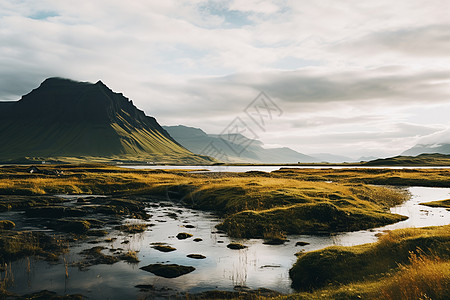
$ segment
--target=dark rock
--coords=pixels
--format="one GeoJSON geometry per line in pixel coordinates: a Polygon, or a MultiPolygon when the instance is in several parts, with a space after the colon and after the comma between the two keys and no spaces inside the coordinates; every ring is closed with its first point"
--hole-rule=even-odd
{"type": "Polygon", "coordinates": [[[199,254],[188,254],[187,257],[195,259],[205,259],[206,257],[206,256],[199,254]]]}
{"type": "Polygon", "coordinates": [[[169,252],[176,251],[177,249],[168,245],[167,245],[159,244],[161,245],[156,245],[152,246],[153,249],[163,252],[169,252]]]}
{"type": "Polygon", "coordinates": [[[141,269],[150,272],[158,276],[166,278],[175,278],[189,273],[194,271],[195,269],[194,267],[190,266],[185,266],[174,264],[150,264],[150,265],[139,268],[141,269]]]}
{"type": "Polygon", "coordinates": [[[239,243],[231,243],[227,245],[227,248],[234,250],[238,250],[247,248],[248,247],[244,245],[239,243]]]}
{"type": "Polygon", "coordinates": [[[296,243],[295,246],[303,246],[308,245],[311,243],[300,241],[296,243]]]}
{"type": "Polygon", "coordinates": [[[178,233],[176,237],[180,240],[186,239],[192,237],[193,235],[189,233],[181,232],[183,233],[178,233]]]}

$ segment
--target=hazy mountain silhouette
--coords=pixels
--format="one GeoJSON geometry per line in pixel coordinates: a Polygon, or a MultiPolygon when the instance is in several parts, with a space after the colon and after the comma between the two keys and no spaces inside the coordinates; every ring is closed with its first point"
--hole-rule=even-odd
{"type": "Polygon", "coordinates": [[[85,82],[80,82],[59,78],[48,78],[39,87],[15,102],[0,102],[0,161],[4,162],[20,160],[26,158],[67,160],[67,158],[81,157],[91,160],[108,159],[178,163],[210,163],[212,159],[193,154],[175,141],[158,123],[155,118],[146,116],[144,112],[136,108],[131,101],[120,93],[115,93],[100,81],[94,84],[85,82]]]}
{"type": "Polygon", "coordinates": [[[397,156],[389,158],[382,159],[378,159],[371,161],[363,163],[364,165],[371,166],[450,166],[450,155],[435,153],[426,153],[415,156],[397,156]]]}
{"type": "Polygon", "coordinates": [[[198,128],[189,127],[181,125],[176,126],[163,126],[170,134],[170,135],[182,145],[194,153],[201,154],[207,154],[213,156],[217,159],[228,162],[271,163],[295,163],[302,162],[307,163],[314,162],[318,162],[318,159],[298,152],[287,147],[279,148],[263,148],[263,142],[256,140],[252,140],[240,134],[237,134],[224,140],[220,135],[208,134],[198,128]],[[217,151],[211,151],[211,146],[214,147],[217,151]]]}
{"type": "Polygon", "coordinates": [[[435,153],[446,154],[450,154],[450,143],[442,143],[440,144],[419,144],[403,152],[402,155],[413,156],[420,155],[418,154],[435,153]]]}

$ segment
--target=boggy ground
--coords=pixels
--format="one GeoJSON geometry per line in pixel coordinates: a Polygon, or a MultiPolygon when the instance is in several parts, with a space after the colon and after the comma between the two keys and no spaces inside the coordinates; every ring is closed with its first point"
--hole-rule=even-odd
{"type": "MultiPolygon", "coordinates": [[[[118,204],[109,199],[96,201],[105,201],[97,204],[96,211],[113,214],[130,213],[138,214],[139,201],[131,200],[130,195],[148,195],[178,201],[197,209],[214,211],[224,217],[224,222],[218,226],[232,236],[239,237],[250,237],[274,239],[285,234],[324,233],[365,229],[397,222],[403,220],[402,216],[390,214],[388,208],[403,202],[408,197],[402,191],[362,184],[356,181],[359,175],[360,182],[375,177],[389,176],[377,170],[355,170],[345,173],[338,170],[308,170],[308,172],[296,170],[283,170],[270,173],[252,172],[237,174],[193,174],[183,171],[132,170],[101,165],[63,165],[40,167],[39,172],[30,174],[27,167],[0,167],[0,194],[27,195],[47,195],[65,193],[103,194],[121,196],[130,199],[128,204],[123,200],[118,204]]],[[[44,207],[30,207],[27,214],[35,215],[56,213],[60,216],[73,218],[78,217],[85,218],[84,213],[93,207],[83,207],[83,203],[63,211],[57,211],[58,207],[51,206],[52,200],[47,199],[44,207]]],[[[4,201],[3,205],[6,209],[19,205],[12,201],[4,201]]],[[[418,173],[417,177],[425,181],[430,180],[430,174],[418,173]]],[[[74,224],[81,232],[86,231],[87,223],[74,224]]],[[[395,173],[406,178],[411,177],[411,172],[395,173]]],[[[433,173],[435,177],[443,176],[442,171],[433,173]]]]}
{"type": "MultiPolygon", "coordinates": [[[[389,208],[406,200],[409,196],[402,190],[376,186],[368,184],[450,186],[450,170],[381,170],[377,169],[327,170],[284,169],[270,173],[259,172],[208,174],[194,174],[184,171],[132,170],[100,165],[63,165],[58,166],[39,166],[38,172],[30,173],[29,167],[17,166],[0,167],[0,209],[4,211],[13,210],[23,211],[26,217],[25,222],[39,223],[60,233],[68,241],[91,235],[98,236],[105,234],[101,229],[105,224],[114,225],[116,229],[124,231],[143,230],[148,226],[145,222],[137,227],[121,226],[121,218],[130,217],[146,220],[149,216],[144,212],[145,205],[156,197],[179,202],[194,208],[214,211],[225,219],[219,226],[231,236],[265,238],[269,241],[283,241],[285,234],[316,233],[327,233],[367,229],[401,221],[405,217],[389,213],[389,208]],[[81,198],[74,201],[63,200],[53,194],[91,194],[110,195],[104,198],[81,198]]],[[[45,243],[39,243],[37,248],[28,251],[24,244],[18,242],[15,255],[8,254],[8,246],[0,247],[3,262],[30,255],[40,255],[44,257],[46,252],[45,243]]],[[[9,240],[11,235],[26,236],[35,234],[12,229],[8,222],[1,222],[4,229],[0,231],[1,240],[9,240]]],[[[295,285],[299,287],[295,269],[304,263],[297,263],[291,274],[295,285]]],[[[100,250],[93,247],[93,261],[99,258],[100,250]]],[[[57,255],[64,251],[64,245],[52,252],[57,255]]],[[[297,297],[315,297],[314,292],[297,297]]],[[[328,283],[337,281],[332,278],[323,280],[328,283]]],[[[126,253],[112,260],[128,257],[126,253]]],[[[311,289],[320,288],[306,285],[311,289]]],[[[49,239],[54,238],[44,234],[49,239]]]]}

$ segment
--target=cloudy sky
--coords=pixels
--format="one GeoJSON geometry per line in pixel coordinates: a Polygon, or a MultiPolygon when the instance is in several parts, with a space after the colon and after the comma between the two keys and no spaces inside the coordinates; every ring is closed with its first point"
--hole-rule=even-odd
{"type": "Polygon", "coordinates": [[[60,0],[1,0],[0,5],[0,100],[17,100],[48,77],[65,77],[77,80],[95,82],[100,79],[114,91],[122,92],[149,115],[155,116],[162,125],[182,124],[201,128],[210,133],[220,133],[237,117],[241,118],[258,138],[270,146],[287,146],[304,153],[326,152],[356,157],[366,155],[387,156],[396,155],[417,143],[449,140],[450,86],[450,3],[446,0],[322,0],[318,1],[290,0],[164,0],[95,0],[64,1],[60,0]],[[263,90],[282,111],[267,119],[264,128],[256,126],[244,111],[263,90]]]}

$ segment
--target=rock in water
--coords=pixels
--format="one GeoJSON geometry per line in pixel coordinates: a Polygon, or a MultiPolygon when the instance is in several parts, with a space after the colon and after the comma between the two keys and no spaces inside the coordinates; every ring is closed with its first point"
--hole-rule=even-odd
{"type": "Polygon", "coordinates": [[[152,264],[139,268],[141,269],[152,273],[158,276],[166,278],[175,278],[189,273],[194,271],[195,269],[194,267],[190,266],[185,266],[174,264],[152,264]]]}

